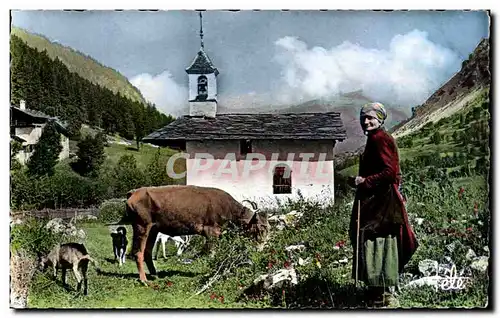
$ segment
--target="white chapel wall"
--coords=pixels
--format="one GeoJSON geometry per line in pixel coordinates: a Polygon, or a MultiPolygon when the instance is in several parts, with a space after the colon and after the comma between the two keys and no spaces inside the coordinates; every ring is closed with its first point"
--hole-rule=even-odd
{"type": "Polygon", "coordinates": [[[273,207],[277,206],[277,200],[298,199],[300,193],[303,197],[320,201],[324,203],[328,203],[334,200],[334,168],[332,142],[318,141],[301,142],[291,141],[274,141],[267,143],[261,139],[253,150],[263,152],[268,160],[260,164],[260,168],[256,170],[251,169],[248,165],[253,164],[258,165],[258,161],[239,160],[239,141],[214,140],[204,142],[187,142],[187,152],[192,158],[187,160],[187,170],[186,183],[192,185],[208,186],[222,189],[234,196],[237,200],[250,199],[264,206],[273,207]],[[292,194],[273,194],[273,169],[275,164],[286,163],[292,168],[292,194]],[[323,150],[325,154],[324,161],[313,161],[308,163],[302,162],[298,156],[302,152],[315,153],[316,160],[323,150]],[[216,158],[212,160],[200,159],[194,159],[196,153],[210,153],[216,158]],[[223,160],[227,153],[236,153],[237,160],[232,162],[223,160]],[[286,154],[295,152],[295,161],[286,161],[286,154]],[[270,161],[273,152],[280,153],[277,161],[270,161]]]}

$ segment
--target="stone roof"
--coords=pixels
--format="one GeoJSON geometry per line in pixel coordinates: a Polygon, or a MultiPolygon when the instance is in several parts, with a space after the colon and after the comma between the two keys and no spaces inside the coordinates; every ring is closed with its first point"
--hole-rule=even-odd
{"type": "Polygon", "coordinates": [[[59,119],[58,117],[53,117],[39,111],[30,109],[22,109],[16,106],[11,105],[11,110],[19,112],[27,115],[34,118],[36,120],[40,120],[40,122],[44,122],[53,121],[56,123],[56,127],[60,133],[64,134],[64,135],[68,136],[68,123],[59,119]]]}
{"type": "Polygon", "coordinates": [[[208,74],[215,73],[217,76],[219,72],[210,59],[202,47],[193,60],[190,66],[186,68],[186,72],[189,74],[208,74]]]}
{"type": "Polygon", "coordinates": [[[340,140],[346,139],[346,131],[338,112],[327,112],[325,113],[277,114],[217,114],[214,118],[185,116],[179,118],[173,122],[143,138],[144,142],[160,145],[176,144],[188,140],[212,140],[217,139],[221,140],[236,139],[292,139],[315,140],[321,139],[340,140]]]}
{"type": "Polygon", "coordinates": [[[11,109],[16,109],[14,110],[19,111],[32,117],[44,119],[51,119],[52,117],[41,112],[36,110],[28,109],[22,109],[18,107],[14,106],[11,105],[11,109]]]}

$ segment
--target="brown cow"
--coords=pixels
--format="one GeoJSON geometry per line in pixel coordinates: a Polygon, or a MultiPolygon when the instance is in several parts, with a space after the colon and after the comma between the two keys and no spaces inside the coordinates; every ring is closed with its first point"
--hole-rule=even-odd
{"type": "Polygon", "coordinates": [[[262,241],[267,234],[269,226],[267,215],[258,213],[256,204],[252,202],[253,211],[239,203],[229,194],[221,189],[206,187],[173,185],[158,187],[145,187],[133,190],[127,194],[126,215],[118,224],[132,224],[133,230],[133,238],[132,253],[135,255],[141,283],[147,281],[143,265],[145,261],[151,275],[157,275],[152,256],[154,243],[159,232],[172,236],[197,234],[205,236],[208,244],[211,237],[219,238],[221,231],[221,227],[228,222],[231,222],[252,235],[258,241],[262,241]]]}

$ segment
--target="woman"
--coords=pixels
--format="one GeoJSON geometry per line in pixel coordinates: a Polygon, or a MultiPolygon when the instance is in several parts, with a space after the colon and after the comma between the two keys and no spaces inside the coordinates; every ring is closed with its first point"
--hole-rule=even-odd
{"type": "Polygon", "coordinates": [[[351,217],[350,230],[350,237],[354,248],[353,277],[356,278],[356,260],[359,256],[358,271],[358,278],[368,286],[368,295],[371,301],[378,303],[384,300],[384,292],[388,292],[388,287],[397,285],[400,272],[407,263],[419,245],[408,221],[403,199],[398,190],[400,182],[400,175],[398,151],[393,137],[389,135],[383,126],[387,114],[383,105],[379,103],[370,103],[363,106],[360,112],[360,124],[367,137],[365,149],[360,159],[358,176],[354,179],[357,189],[351,217]],[[358,216],[358,200],[360,204],[359,248],[355,248],[358,236],[357,220],[358,216]]]}

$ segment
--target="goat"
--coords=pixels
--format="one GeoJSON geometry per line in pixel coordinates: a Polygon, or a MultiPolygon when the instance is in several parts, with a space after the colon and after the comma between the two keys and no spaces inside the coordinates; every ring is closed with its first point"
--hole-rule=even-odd
{"type": "Polygon", "coordinates": [[[121,226],[116,229],[116,232],[112,232],[111,234],[113,246],[113,250],[115,259],[115,262],[118,258],[119,266],[121,266],[125,263],[126,255],[126,253],[128,242],[126,234],[126,228],[122,226],[121,226]]]}
{"type": "Polygon", "coordinates": [[[77,292],[81,292],[82,280],[84,285],[84,295],[88,295],[88,281],[87,277],[88,263],[92,262],[99,272],[99,269],[95,260],[91,258],[83,244],[75,243],[67,243],[55,246],[48,255],[44,256],[39,255],[39,265],[41,271],[45,271],[47,267],[52,267],[53,271],[53,278],[56,279],[58,270],[60,267],[62,270],[62,282],[65,287],[69,285],[66,284],[66,273],[67,269],[73,269],[73,272],[77,281],[77,292]]]}
{"type": "Polygon", "coordinates": [[[155,259],[158,259],[158,254],[160,249],[160,245],[161,245],[163,253],[163,257],[166,258],[165,245],[168,241],[169,240],[173,240],[177,250],[177,256],[180,256],[185,250],[189,244],[189,242],[191,239],[191,235],[173,236],[161,233],[158,233],[155,243],[156,247],[155,255],[155,259]]]}

